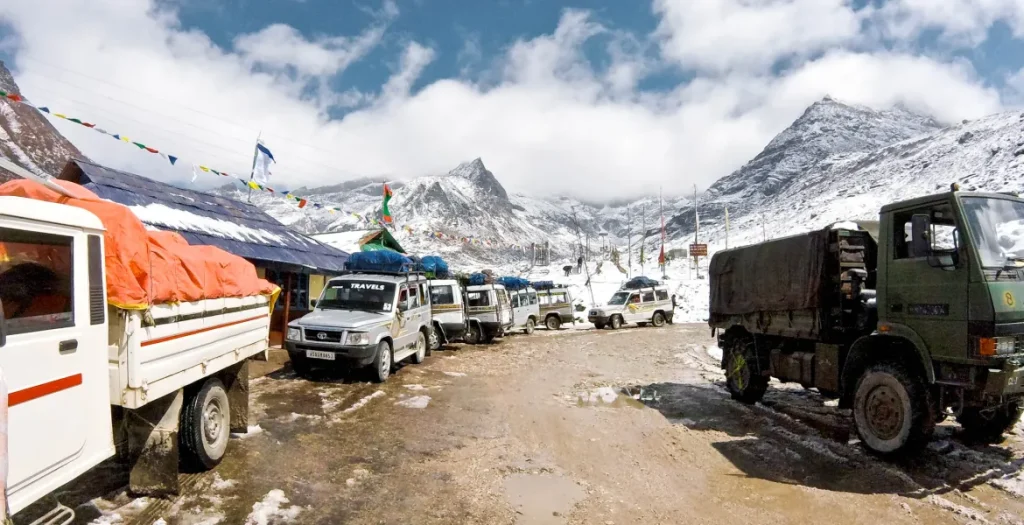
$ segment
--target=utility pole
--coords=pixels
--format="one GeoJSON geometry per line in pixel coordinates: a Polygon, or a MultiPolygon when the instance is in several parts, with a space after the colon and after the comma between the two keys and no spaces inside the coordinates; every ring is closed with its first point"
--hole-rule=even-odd
{"type": "Polygon", "coordinates": [[[729,215],[727,205],[725,208],[725,225],[726,229],[725,244],[725,248],[728,249],[729,245],[729,232],[730,228],[729,215]]]}
{"type": "MultiPolygon", "coordinates": [[[[695,236],[694,245],[699,244],[699,217],[698,208],[697,191],[697,187],[698,186],[694,185],[694,203],[695,225],[695,236]]],[[[699,256],[694,255],[694,265],[696,269],[697,278],[700,279],[699,256]]]]}
{"type": "MultiPolygon", "coordinates": [[[[583,266],[586,273],[587,279],[586,284],[590,294],[592,300],[591,304],[594,305],[596,304],[592,288],[591,279],[588,265],[585,260],[585,262],[583,266]]],[[[581,240],[579,224],[577,218],[574,205],[571,209],[572,209],[573,216],[573,220],[576,231],[577,241],[580,242],[581,240]]]]}
{"type": "Polygon", "coordinates": [[[645,202],[642,206],[642,229],[641,248],[640,253],[641,257],[640,261],[641,265],[641,273],[644,274],[645,272],[644,268],[645,264],[644,249],[646,238],[646,219],[645,210],[646,206],[645,202]]]}
{"type": "Polygon", "coordinates": [[[631,219],[629,210],[629,206],[627,203],[627,250],[628,256],[627,277],[631,279],[632,259],[631,229],[631,219]]]}

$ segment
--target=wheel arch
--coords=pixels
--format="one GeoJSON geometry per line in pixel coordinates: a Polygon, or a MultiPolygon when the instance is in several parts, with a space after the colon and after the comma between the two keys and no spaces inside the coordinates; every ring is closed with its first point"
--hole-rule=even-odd
{"type": "MultiPolygon", "coordinates": [[[[844,361],[840,378],[841,406],[846,407],[852,406],[854,392],[858,379],[865,369],[873,364],[888,361],[896,362],[906,366],[910,371],[921,375],[929,386],[935,382],[934,368],[923,347],[905,334],[889,335],[876,333],[858,338],[850,348],[844,361]]],[[[921,339],[913,334],[916,339],[921,339]]]]}
{"type": "MultiPolygon", "coordinates": [[[[446,343],[448,342],[448,338],[446,334],[440,321],[436,319],[432,319],[431,325],[435,331],[438,335],[441,342],[446,343]]],[[[428,336],[429,339],[429,333],[428,336]]]]}

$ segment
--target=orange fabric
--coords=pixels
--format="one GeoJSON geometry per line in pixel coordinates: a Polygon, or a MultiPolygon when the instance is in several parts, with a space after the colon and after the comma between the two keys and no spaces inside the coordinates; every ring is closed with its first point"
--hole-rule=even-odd
{"type": "Polygon", "coordinates": [[[146,309],[152,304],[192,301],[217,298],[268,295],[275,300],[280,291],[278,287],[257,276],[254,266],[244,259],[212,246],[192,246],[179,234],[172,232],[150,232],[126,206],[103,200],[84,187],[67,181],[55,180],[75,197],[65,197],[33,181],[15,180],[0,185],[0,195],[22,197],[79,207],[95,214],[105,226],[105,261],[108,302],[117,307],[127,309],[146,309]]]}

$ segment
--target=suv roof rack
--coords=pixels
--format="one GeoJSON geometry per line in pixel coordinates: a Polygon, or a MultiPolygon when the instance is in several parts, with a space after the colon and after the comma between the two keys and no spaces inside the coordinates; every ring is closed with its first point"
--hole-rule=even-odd
{"type": "Polygon", "coordinates": [[[401,276],[409,276],[411,275],[424,276],[426,272],[420,271],[389,271],[381,270],[359,269],[354,270],[343,270],[338,276],[346,275],[363,274],[378,275],[401,276]]]}

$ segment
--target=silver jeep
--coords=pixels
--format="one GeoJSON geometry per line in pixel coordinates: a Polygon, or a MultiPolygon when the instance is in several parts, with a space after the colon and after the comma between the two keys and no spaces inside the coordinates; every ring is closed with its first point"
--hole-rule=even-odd
{"type": "Polygon", "coordinates": [[[370,367],[373,379],[378,382],[386,381],[396,363],[411,357],[413,363],[420,364],[430,352],[428,344],[431,328],[431,312],[428,280],[423,276],[415,273],[351,272],[328,281],[312,312],[289,324],[285,345],[295,371],[302,376],[309,376],[313,365],[329,365],[341,362],[353,367],[370,367]]]}

